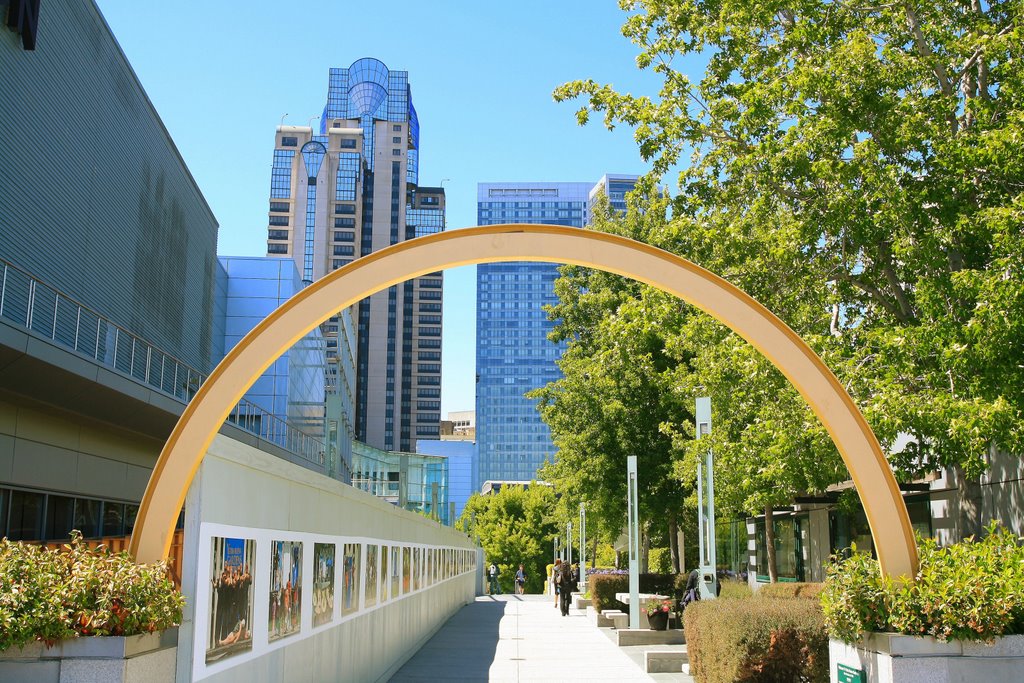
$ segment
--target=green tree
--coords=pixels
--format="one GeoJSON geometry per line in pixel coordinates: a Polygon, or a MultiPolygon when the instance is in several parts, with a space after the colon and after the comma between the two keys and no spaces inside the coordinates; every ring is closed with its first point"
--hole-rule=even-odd
{"type": "MultiPolygon", "coordinates": [[[[556,99],[586,98],[579,122],[600,111],[607,126],[633,126],[641,153],[654,167],[643,188],[648,194],[658,178],[681,164],[671,220],[656,242],[726,277],[778,313],[822,355],[855,396],[885,447],[905,433],[915,437],[892,461],[904,477],[949,464],[977,475],[991,444],[1018,453],[1024,443],[1024,290],[1020,284],[1024,258],[1024,178],[1022,86],[1020,2],[950,1],[867,2],[727,0],[638,0],[621,3],[630,14],[622,31],[639,47],[638,67],[652,69],[664,79],[658,100],[624,94],[590,80],[569,83],[556,90],[556,99]],[[677,65],[706,59],[704,77],[693,82],[677,65]]],[[[769,367],[749,356],[728,333],[707,332],[692,371],[703,386],[731,376],[726,365],[747,362],[742,393],[757,401],[773,396],[777,407],[748,409],[731,434],[747,454],[771,447],[814,463],[821,458],[815,421],[769,367]]]]}
{"type": "Polygon", "coordinates": [[[533,482],[529,487],[517,486],[505,486],[495,493],[488,495],[472,494],[456,524],[457,529],[477,536],[485,554],[485,567],[493,563],[498,566],[500,574],[499,580],[504,592],[513,592],[514,578],[519,564],[523,564],[527,575],[526,592],[540,593],[544,588],[546,564],[550,561],[553,538],[558,532],[554,515],[555,495],[550,487],[533,482]]]}

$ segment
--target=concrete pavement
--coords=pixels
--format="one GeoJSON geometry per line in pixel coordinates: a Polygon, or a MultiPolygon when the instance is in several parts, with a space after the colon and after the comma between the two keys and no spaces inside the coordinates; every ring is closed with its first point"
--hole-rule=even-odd
{"type": "Polygon", "coordinates": [[[480,597],[454,615],[423,648],[408,661],[391,680],[398,683],[449,681],[474,681],[509,682],[554,680],[563,681],[641,681],[650,683],[656,679],[648,675],[580,612],[572,609],[569,616],[562,617],[550,597],[538,595],[489,595],[480,597]]]}

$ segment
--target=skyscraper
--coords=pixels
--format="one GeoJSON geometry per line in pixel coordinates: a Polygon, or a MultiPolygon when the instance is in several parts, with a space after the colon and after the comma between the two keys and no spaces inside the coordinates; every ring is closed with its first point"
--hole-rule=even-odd
{"type": "MultiPolygon", "coordinates": [[[[477,270],[477,341],[476,432],[478,448],[478,470],[474,486],[478,490],[485,481],[530,481],[546,459],[553,459],[555,451],[547,425],[542,422],[534,401],[523,395],[562,376],[556,364],[566,346],[553,344],[546,338],[553,326],[542,306],[557,303],[552,284],[558,276],[556,264],[514,262],[478,265],[477,270]]],[[[483,183],[478,185],[478,224],[528,223],[582,227],[586,224],[599,189],[608,193],[613,209],[625,211],[624,196],[635,185],[636,176],[605,175],[597,184],[575,182],[553,183],[483,183]]]]}
{"type": "MultiPolygon", "coordinates": [[[[276,133],[268,223],[268,254],[292,257],[306,282],[311,282],[361,256],[411,238],[444,230],[445,224],[444,188],[419,186],[420,130],[406,71],[392,71],[377,59],[363,58],[346,68],[331,68],[328,95],[318,134],[308,127],[279,126],[276,133]]],[[[379,449],[410,451],[417,438],[437,438],[439,428],[443,273],[437,272],[390,288],[356,304],[352,315],[356,320],[355,437],[379,449]]],[[[324,328],[330,358],[336,357],[338,322],[333,318],[324,328]]]]}

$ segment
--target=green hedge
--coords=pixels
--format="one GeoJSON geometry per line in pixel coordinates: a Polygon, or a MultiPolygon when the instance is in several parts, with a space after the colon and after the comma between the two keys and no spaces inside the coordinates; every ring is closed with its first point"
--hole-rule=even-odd
{"type": "Polygon", "coordinates": [[[986,640],[1003,635],[1024,634],[1024,546],[1019,538],[1004,528],[992,525],[981,540],[970,539],[942,549],[931,539],[919,540],[919,571],[913,583],[881,577],[878,562],[865,553],[854,552],[852,556],[831,565],[821,599],[830,634],[847,642],[855,642],[864,632],[881,631],[933,636],[940,640],[986,640]]]}
{"type": "Polygon", "coordinates": [[[13,542],[3,539],[0,543],[0,651],[38,639],[49,644],[80,636],[131,635],[161,630],[180,623],[184,600],[168,577],[165,564],[137,565],[127,553],[112,554],[104,548],[92,550],[80,542],[80,534],[73,532],[72,542],[61,550],[49,550],[41,546],[13,542]]]}
{"type": "Polygon", "coordinates": [[[784,582],[780,582],[772,584],[768,584],[760,588],[757,592],[757,597],[787,599],[800,598],[805,599],[818,600],[824,586],[824,583],[784,582]]]}
{"type": "Polygon", "coordinates": [[[684,625],[691,673],[698,683],[826,683],[829,679],[828,637],[820,607],[812,600],[763,598],[759,599],[723,599],[693,603],[684,611],[684,625]]]}
{"type": "MultiPolygon", "coordinates": [[[[595,611],[601,612],[607,609],[617,609],[625,611],[627,606],[615,599],[615,593],[624,593],[629,591],[628,575],[622,574],[593,574],[588,577],[588,588],[595,611]]],[[[683,591],[677,586],[685,586],[685,575],[643,573],[639,575],[639,592],[666,595],[675,598],[681,597],[683,591]],[[679,576],[683,577],[679,584],[679,576]]]]}

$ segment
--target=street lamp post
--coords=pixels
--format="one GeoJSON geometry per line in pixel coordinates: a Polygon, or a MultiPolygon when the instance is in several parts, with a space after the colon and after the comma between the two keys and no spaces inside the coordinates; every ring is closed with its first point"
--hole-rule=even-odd
{"type": "Polygon", "coordinates": [[[639,629],[639,615],[640,611],[639,598],[639,535],[638,512],[637,469],[637,458],[634,454],[627,457],[627,495],[629,558],[629,588],[630,596],[629,629],[639,629]]]}
{"type": "MultiPolygon", "coordinates": [[[[700,575],[699,589],[701,599],[713,599],[717,597],[717,566],[715,528],[713,451],[708,447],[703,463],[698,459],[697,483],[699,527],[698,531],[700,575]]],[[[710,436],[712,424],[711,417],[711,401],[709,397],[698,397],[696,401],[695,419],[696,423],[696,436],[697,440],[710,436]]]]}
{"type": "Polygon", "coordinates": [[[580,538],[580,591],[585,593],[586,589],[586,517],[585,504],[580,502],[580,528],[579,532],[580,538]]]}

